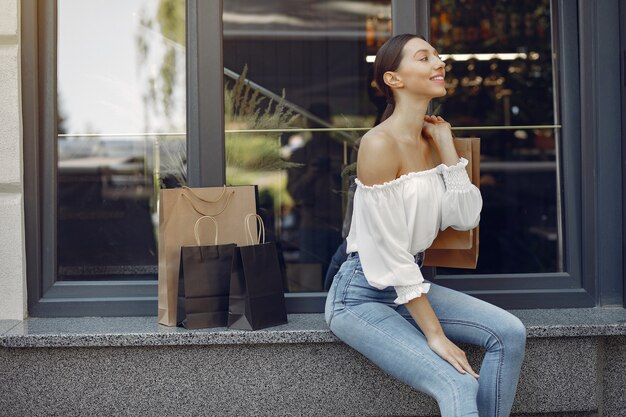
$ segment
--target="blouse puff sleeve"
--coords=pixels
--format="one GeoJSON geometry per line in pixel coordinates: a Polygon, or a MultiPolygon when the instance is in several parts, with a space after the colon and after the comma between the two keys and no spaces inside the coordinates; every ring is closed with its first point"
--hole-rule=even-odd
{"type": "MultiPolygon", "coordinates": [[[[429,291],[431,283],[426,283],[419,267],[415,262],[414,256],[409,252],[410,238],[405,215],[401,188],[372,186],[374,187],[362,187],[355,197],[364,201],[354,202],[356,206],[363,207],[355,218],[358,229],[365,231],[360,236],[368,236],[371,240],[359,239],[358,245],[361,263],[369,284],[378,289],[383,289],[390,285],[394,286],[397,296],[393,303],[401,305],[429,291]]],[[[458,230],[469,230],[478,224],[482,207],[482,199],[479,189],[470,182],[465,167],[469,161],[461,157],[457,165],[449,166],[442,163],[437,167],[437,171],[442,174],[446,189],[442,196],[442,223],[440,231],[450,226],[458,230]]]]}
{"type": "Polygon", "coordinates": [[[476,227],[479,223],[483,203],[480,191],[470,180],[466,170],[468,162],[466,158],[460,157],[456,165],[448,166],[442,163],[438,167],[442,173],[446,191],[442,194],[441,204],[441,221],[440,230],[444,231],[447,227],[451,227],[456,230],[470,230],[476,227]]]}

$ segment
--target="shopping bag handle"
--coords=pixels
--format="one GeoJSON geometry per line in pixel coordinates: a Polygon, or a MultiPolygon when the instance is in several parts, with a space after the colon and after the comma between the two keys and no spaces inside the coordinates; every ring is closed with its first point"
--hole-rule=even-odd
{"type": "MultiPolygon", "coordinates": [[[[248,213],[245,218],[245,223],[247,230],[248,234],[246,236],[246,244],[250,240],[250,244],[254,244],[254,240],[251,228],[250,227],[249,219],[254,216],[257,218],[260,223],[263,239],[262,239],[265,244],[265,229],[262,217],[255,213],[248,213]]],[[[257,244],[260,244],[260,234],[257,237],[257,244]]],[[[255,226],[256,228],[256,221],[255,226]]]]}
{"type": "Polygon", "coordinates": [[[205,215],[201,217],[195,222],[194,229],[194,233],[197,245],[197,246],[201,246],[200,240],[198,232],[198,227],[200,223],[200,221],[206,218],[210,218],[215,224],[215,244],[217,247],[218,243],[218,224],[216,220],[213,216],[207,215],[205,215]]]}
{"type": "MultiPolygon", "coordinates": [[[[195,206],[194,202],[186,194],[182,193],[182,197],[186,199],[190,204],[194,211],[195,211],[202,216],[206,216],[209,215],[203,212],[195,206]]],[[[211,216],[215,216],[219,215],[225,211],[229,204],[231,199],[235,192],[236,191],[232,191],[228,194],[226,202],[223,208],[218,212],[214,214],[210,214],[210,217],[211,216]]],[[[202,200],[205,201],[207,200],[202,200]]]]}
{"type": "Polygon", "coordinates": [[[209,203],[213,203],[217,202],[223,197],[227,190],[226,185],[223,185],[223,188],[221,193],[219,197],[215,200],[211,200],[205,199],[197,195],[190,186],[183,185],[181,188],[188,191],[197,199],[204,202],[209,203]]]}

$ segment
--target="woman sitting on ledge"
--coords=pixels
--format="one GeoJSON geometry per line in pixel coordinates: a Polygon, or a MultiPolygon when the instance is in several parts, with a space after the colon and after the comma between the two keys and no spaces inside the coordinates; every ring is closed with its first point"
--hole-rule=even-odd
{"type": "Polygon", "coordinates": [[[442,417],[478,416],[483,417],[502,417],[510,415],[525,351],[526,328],[517,317],[501,308],[461,292],[426,281],[421,272],[424,251],[430,246],[440,230],[450,227],[459,230],[470,230],[478,225],[483,201],[479,189],[470,182],[465,167],[468,161],[457,155],[450,126],[443,118],[425,115],[430,99],[445,95],[444,64],[433,47],[420,36],[404,34],[390,38],[378,51],[374,65],[375,82],[389,103],[380,123],[362,136],[357,157],[357,174],[350,231],[346,239],[347,257],[335,275],[326,300],[325,319],[334,334],[390,375],[437,399],[442,417]],[[479,375],[471,367],[456,342],[475,344],[487,349],[479,375]]]}

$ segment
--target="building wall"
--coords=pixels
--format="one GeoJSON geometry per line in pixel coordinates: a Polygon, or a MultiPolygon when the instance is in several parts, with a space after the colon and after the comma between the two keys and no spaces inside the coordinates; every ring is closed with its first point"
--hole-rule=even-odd
{"type": "Polygon", "coordinates": [[[22,167],[22,129],[20,75],[20,14],[18,0],[0,0],[0,266],[0,319],[24,319],[27,313],[24,228],[23,174],[22,167]]]}

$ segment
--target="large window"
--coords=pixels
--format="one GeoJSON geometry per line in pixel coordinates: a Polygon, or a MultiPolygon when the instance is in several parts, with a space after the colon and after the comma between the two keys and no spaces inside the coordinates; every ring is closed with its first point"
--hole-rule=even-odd
{"type": "MultiPolygon", "coordinates": [[[[240,0],[224,3],[224,55],[226,94],[226,166],[228,183],[260,185],[263,207],[275,239],[281,242],[287,262],[288,288],[292,291],[319,291],[328,289],[330,260],[345,236],[344,223],[348,181],[341,174],[353,160],[352,146],[361,134],[376,123],[387,103],[371,86],[373,61],[378,48],[391,34],[391,2],[287,2],[276,15],[276,3],[240,0]],[[266,121],[255,119],[257,107],[241,104],[252,99],[252,90],[267,99],[281,99],[281,91],[285,94],[283,115],[279,106],[270,107],[266,121]],[[248,93],[237,86],[245,81],[254,87],[248,93]],[[234,91],[245,97],[232,97],[234,91]]],[[[557,119],[560,104],[553,87],[555,83],[551,6],[547,0],[535,0],[517,4],[495,0],[487,3],[443,1],[430,2],[431,41],[446,62],[446,97],[433,100],[435,113],[443,115],[457,130],[457,136],[478,135],[481,139],[481,187],[485,205],[481,222],[481,247],[478,267],[474,270],[438,268],[437,274],[498,274],[560,272],[564,271],[560,176],[557,169],[559,130],[557,119]]]]}
{"type": "Polygon", "coordinates": [[[459,137],[481,137],[481,189],[485,205],[481,218],[479,263],[477,270],[436,269],[434,279],[505,307],[572,306],[594,305],[581,271],[581,133],[577,5],[554,0],[472,2],[391,0],[369,1],[135,0],[131,1],[25,0],[22,11],[25,136],[24,145],[30,315],[157,315],[158,193],[162,187],[257,184],[268,239],[279,241],[285,262],[288,312],[323,312],[331,259],[345,239],[349,180],[354,177],[355,142],[378,121],[386,103],[372,86],[372,61],[379,47],[394,33],[415,33],[428,37],[446,62],[447,96],[432,101],[432,111],[449,119],[459,137]]]}

